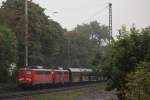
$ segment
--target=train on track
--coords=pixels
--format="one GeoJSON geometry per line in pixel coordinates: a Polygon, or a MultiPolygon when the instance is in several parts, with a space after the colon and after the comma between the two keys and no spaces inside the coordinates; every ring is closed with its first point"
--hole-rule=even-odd
{"type": "Polygon", "coordinates": [[[19,86],[24,87],[28,86],[45,85],[52,85],[59,84],[76,83],[83,82],[96,81],[98,79],[97,76],[94,75],[92,69],[84,68],[69,68],[65,69],[61,68],[48,69],[44,69],[42,66],[38,66],[34,67],[31,66],[30,68],[19,68],[18,70],[18,74],[17,79],[18,77],[18,82],[19,86]]]}

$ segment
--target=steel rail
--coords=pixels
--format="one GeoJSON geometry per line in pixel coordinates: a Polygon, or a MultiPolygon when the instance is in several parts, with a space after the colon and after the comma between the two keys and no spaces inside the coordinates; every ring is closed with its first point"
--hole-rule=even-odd
{"type": "Polygon", "coordinates": [[[94,87],[98,84],[103,83],[101,82],[93,82],[95,83],[81,84],[83,85],[79,84],[76,84],[74,85],[61,87],[51,88],[39,90],[25,91],[20,92],[10,93],[2,95],[0,95],[0,100],[11,100],[17,98],[25,97],[30,96],[38,95],[41,94],[39,95],[44,94],[48,94],[58,92],[71,90],[75,89],[73,90],[78,89],[85,88],[94,87]]]}

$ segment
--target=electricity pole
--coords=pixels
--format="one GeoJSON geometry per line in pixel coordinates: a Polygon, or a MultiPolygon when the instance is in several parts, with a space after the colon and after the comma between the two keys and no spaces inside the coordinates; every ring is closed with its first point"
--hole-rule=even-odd
{"type": "Polygon", "coordinates": [[[25,65],[27,68],[28,64],[28,0],[25,0],[25,65]]]}
{"type": "Polygon", "coordinates": [[[109,39],[109,43],[111,43],[112,37],[112,3],[109,3],[109,37],[110,35],[109,39]]]}
{"type": "Polygon", "coordinates": [[[68,66],[69,68],[71,64],[71,60],[70,49],[70,40],[68,36],[68,66]]]}

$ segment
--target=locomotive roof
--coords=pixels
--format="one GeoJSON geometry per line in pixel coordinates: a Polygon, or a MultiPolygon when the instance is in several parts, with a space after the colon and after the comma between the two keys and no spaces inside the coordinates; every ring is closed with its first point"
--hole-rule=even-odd
{"type": "Polygon", "coordinates": [[[70,68],[68,69],[72,72],[81,72],[80,68],[70,68]]]}
{"type": "Polygon", "coordinates": [[[83,68],[82,67],[81,72],[92,72],[92,69],[83,68]]]}
{"type": "Polygon", "coordinates": [[[53,71],[60,71],[67,72],[69,70],[57,69],[53,71]]]}
{"type": "Polygon", "coordinates": [[[31,70],[40,71],[53,71],[50,69],[33,69],[31,70]]]}
{"type": "Polygon", "coordinates": [[[70,68],[68,69],[72,72],[92,72],[92,69],[84,68],[70,68]]]}
{"type": "Polygon", "coordinates": [[[38,68],[40,69],[36,68],[18,68],[21,70],[30,70],[43,71],[52,71],[52,69],[48,69],[38,68]]]}

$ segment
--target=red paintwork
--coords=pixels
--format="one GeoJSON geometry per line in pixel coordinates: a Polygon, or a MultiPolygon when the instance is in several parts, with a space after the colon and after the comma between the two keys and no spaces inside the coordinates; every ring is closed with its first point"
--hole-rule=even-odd
{"type": "Polygon", "coordinates": [[[50,70],[48,69],[35,69],[31,68],[29,69],[25,68],[22,68],[18,69],[19,74],[18,72],[18,83],[21,84],[27,84],[31,85],[40,84],[45,84],[52,83],[53,79],[53,76],[50,70]],[[31,74],[28,74],[25,72],[30,71],[31,71],[31,74]],[[43,74],[38,74],[38,72],[42,73],[43,74]],[[46,74],[45,73],[45,72],[50,72],[46,74]],[[20,74],[21,73],[23,74],[20,74]]]}
{"type": "Polygon", "coordinates": [[[54,83],[62,83],[69,82],[69,71],[67,70],[53,70],[53,73],[54,83]]]}
{"type": "MultiPolygon", "coordinates": [[[[42,75],[37,74],[37,70],[35,69],[33,69],[33,75],[32,73],[33,77],[33,83],[32,81],[33,86],[35,84],[47,84],[52,83],[53,79],[53,76],[51,72],[49,71],[48,70],[49,74],[40,74],[42,75]]],[[[43,72],[45,71],[41,71],[39,72],[43,72]]],[[[46,72],[47,72],[47,71],[46,70],[46,72]]]]}
{"type": "Polygon", "coordinates": [[[67,70],[55,70],[45,69],[41,69],[27,68],[29,69],[25,68],[21,68],[19,69],[18,70],[19,74],[18,75],[18,83],[21,84],[26,84],[30,85],[43,84],[62,83],[69,82],[69,71],[67,70]],[[30,71],[31,71],[31,74],[28,74],[25,72],[30,71]],[[46,72],[47,72],[47,74],[42,74],[46,72]]]}
{"type": "MultiPolygon", "coordinates": [[[[32,84],[33,79],[33,75],[31,74],[29,75],[25,74],[27,70],[30,71],[32,70],[30,69],[23,68],[25,69],[20,68],[19,70],[18,68],[18,83],[21,84],[32,84]],[[27,78],[30,78],[32,80],[27,80],[27,78]],[[19,73],[24,72],[21,74],[19,73]],[[24,73],[24,74],[23,75],[23,73],[24,73]]],[[[32,73],[32,72],[31,71],[31,73],[32,73]]]]}
{"type": "Polygon", "coordinates": [[[91,71],[87,69],[79,68],[69,68],[68,70],[58,69],[52,69],[54,70],[50,69],[38,68],[31,67],[29,68],[19,68],[18,71],[18,83],[22,85],[31,85],[48,84],[55,84],[59,83],[63,84],[67,82],[78,82],[89,81],[89,78],[91,71]]]}

